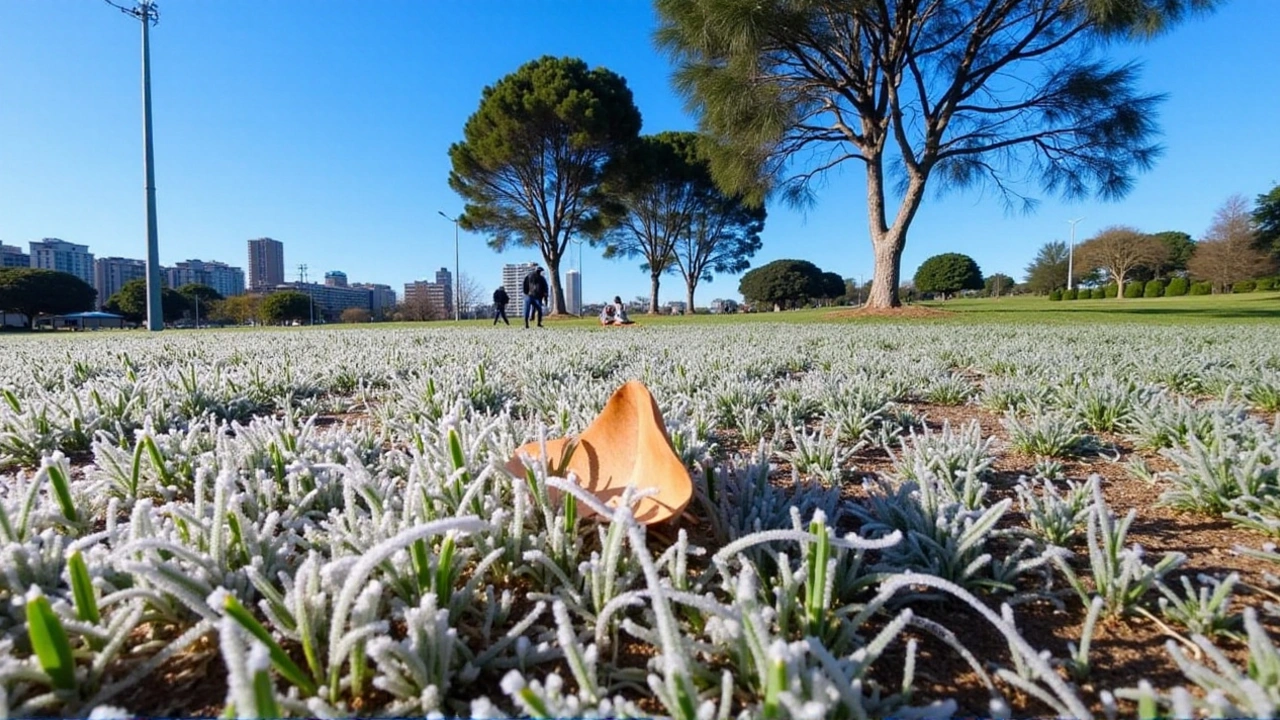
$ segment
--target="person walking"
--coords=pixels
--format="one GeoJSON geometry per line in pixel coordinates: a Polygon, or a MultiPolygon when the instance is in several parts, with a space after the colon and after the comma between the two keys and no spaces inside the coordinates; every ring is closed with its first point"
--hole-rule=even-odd
{"type": "Polygon", "coordinates": [[[506,312],[506,308],[509,302],[509,297],[504,287],[500,285],[493,294],[493,301],[495,310],[493,323],[495,326],[500,318],[506,325],[510,325],[506,312]]]}
{"type": "Polygon", "coordinates": [[[547,298],[548,288],[541,266],[535,265],[533,270],[523,279],[522,290],[524,297],[524,328],[528,328],[531,317],[536,315],[537,327],[543,327],[543,304],[547,298]]]}

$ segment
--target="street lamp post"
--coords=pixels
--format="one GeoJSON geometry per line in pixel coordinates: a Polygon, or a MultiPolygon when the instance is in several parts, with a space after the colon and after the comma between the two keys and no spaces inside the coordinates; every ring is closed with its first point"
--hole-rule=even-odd
{"type": "Polygon", "coordinates": [[[158,23],[159,12],[154,0],[140,0],[132,7],[126,7],[109,0],[105,0],[108,4],[141,21],[143,126],[147,248],[146,273],[147,299],[147,324],[149,332],[163,330],[160,269],[158,251],[153,154],[149,48],[149,26],[158,23]]]}
{"type": "Polygon", "coordinates": [[[437,211],[440,215],[454,224],[455,228],[455,276],[453,281],[454,291],[454,299],[455,321],[460,320],[460,288],[459,239],[459,218],[453,218],[441,211],[437,211]]]}
{"type": "Polygon", "coordinates": [[[1067,221],[1071,227],[1071,236],[1069,248],[1068,269],[1068,290],[1073,289],[1073,259],[1075,239],[1075,230],[1076,224],[1085,218],[1082,217],[1067,221]]]}

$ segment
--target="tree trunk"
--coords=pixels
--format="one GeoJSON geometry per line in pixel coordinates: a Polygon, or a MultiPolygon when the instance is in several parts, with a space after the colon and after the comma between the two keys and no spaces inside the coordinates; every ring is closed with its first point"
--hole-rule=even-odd
{"type": "Polygon", "coordinates": [[[657,314],[659,311],[659,298],[658,298],[660,282],[660,277],[658,273],[651,273],[651,289],[648,314],[657,314]]]}
{"type": "Polygon", "coordinates": [[[901,238],[892,233],[888,233],[878,240],[873,240],[874,258],[874,269],[871,289],[865,306],[873,308],[894,308],[902,306],[899,295],[900,269],[901,257],[904,244],[901,238]]]}
{"type": "Polygon", "coordinates": [[[696,282],[687,282],[687,292],[686,299],[687,305],[686,310],[686,314],[691,315],[695,313],[694,297],[696,286],[696,282]]]}
{"type": "Polygon", "coordinates": [[[544,258],[547,262],[550,287],[550,292],[551,308],[548,314],[553,315],[563,315],[567,313],[563,290],[560,280],[559,266],[561,257],[552,258],[548,257],[544,258]]]}
{"type": "Polygon", "coordinates": [[[912,172],[891,227],[887,222],[884,185],[883,158],[878,152],[869,154],[866,164],[867,184],[868,219],[874,254],[874,264],[872,288],[866,306],[874,308],[894,308],[902,306],[898,288],[900,280],[900,265],[908,229],[920,205],[927,180],[928,166],[923,166],[912,172]]]}
{"type": "Polygon", "coordinates": [[[1117,282],[1117,291],[1116,300],[1124,300],[1124,275],[1120,274],[1116,276],[1117,282]]]}

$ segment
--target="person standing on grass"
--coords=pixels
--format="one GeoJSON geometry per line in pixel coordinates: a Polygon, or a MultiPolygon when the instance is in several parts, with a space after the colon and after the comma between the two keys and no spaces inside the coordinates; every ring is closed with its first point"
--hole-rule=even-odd
{"type": "Polygon", "coordinates": [[[533,271],[526,275],[523,281],[522,290],[524,297],[524,327],[528,329],[531,316],[536,315],[537,326],[542,328],[543,306],[548,294],[548,286],[541,266],[535,265],[533,271]]]}
{"type": "Polygon", "coordinates": [[[496,325],[500,317],[506,325],[510,325],[506,312],[506,308],[509,302],[509,297],[504,287],[500,285],[495,291],[493,295],[494,308],[495,308],[493,324],[496,325]]]}

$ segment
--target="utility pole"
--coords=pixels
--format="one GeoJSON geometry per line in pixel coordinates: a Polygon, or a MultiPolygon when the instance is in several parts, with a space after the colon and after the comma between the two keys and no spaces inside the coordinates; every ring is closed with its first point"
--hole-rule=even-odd
{"type": "Polygon", "coordinates": [[[1067,288],[1069,290],[1073,289],[1073,257],[1075,241],[1075,232],[1076,224],[1086,218],[1082,217],[1067,221],[1071,227],[1071,232],[1069,250],[1067,288]]]}
{"type": "Polygon", "coordinates": [[[158,23],[159,11],[154,0],[139,0],[132,8],[120,5],[110,0],[105,0],[108,4],[141,21],[143,126],[147,248],[146,273],[147,299],[147,326],[149,331],[160,331],[164,328],[161,299],[161,284],[157,232],[152,134],[149,46],[149,27],[158,23]]]}
{"type": "Polygon", "coordinates": [[[460,292],[459,247],[459,218],[453,218],[441,211],[437,211],[440,215],[454,224],[455,230],[455,276],[453,280],[454,298],[454,308],[455,322],[460,319],[460,292]]]}
{"type": "Polygon", "coordinates": [[[309,301],[309,324],[314,326],[314,301],[310,286],[307,282],[306,277],[308,266],[305,264],[298,265],[299,277],[299,282],[306,287],[309,301]]]}

